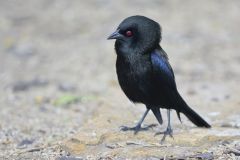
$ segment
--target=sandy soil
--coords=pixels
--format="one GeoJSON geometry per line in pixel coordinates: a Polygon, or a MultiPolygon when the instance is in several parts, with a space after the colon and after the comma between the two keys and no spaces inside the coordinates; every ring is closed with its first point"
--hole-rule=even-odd
{"type": "MultiPolygon", "coordinates": [[[[239,98],[240,90],[239,84],[240,80],[240,34],[239,26],[240,24],[240,1],[193,1],[187,0],[183,2],[175,0],[167,1],[129,1],[125,0],[121,1],[93,0],[86,1],[80,0],[67,1],[27,0],[23,2],[15,0],[8,1],[0,0],[0,7],[0,100],[0,159],[73,159],[77,157],[88,157],[87,153],[75,152],[74,158],[70,151],[64,149],[65,141],[70,138],[83,132],[90,120],[101,114],[100,107],[105,107],[107,112],[114,114],[125,113],[127,117],[123,121],[111,119],[116,131],[120,125],[124,123],[132,124],[142,113],[144,109],[141,105],[133,106],[122,93],[116,81],[115,66],[115,58],[113,41],[106,41],[106,37],[116,28],[120,21],[129,16],[139,14],[147,16],[159,22],[163,29],[163,39],[161,44],[168,54],[175,73],[179,90],[189,104],[202,115],[214,126],[220,128],[212,131],[212,135],[218,135],[222,133],[224,128],[235,130],[231,132],[226,132],[227,136],[234,136],[228,140],[228,144],[234,148],[240,142],[234,137],[240,136],[238,131],[240,126],[240,102],[239,98]],[[119,112],[113,112],[116,107],[119,112]]],[[[178,131],[192,125],[188,121],[184,122],[185,126],[180,126],[175,116],[174,119],[178,131]]],[[[237,158],[238,154],[221,152],[224,158],[237,158]]],[[[147,123],[155,123],[154,118],[150,115],[147,123]]],[[[119,154],[120,158],[132,158],[127,156],[123,157],[119,154]]],[[[101,126],[105,123],[103,117],[101,126]]],[[[223,144],[221,150],[226,149],[223,144]]],[[[220,144],[216,142],[215,147],[220,144]]]]}

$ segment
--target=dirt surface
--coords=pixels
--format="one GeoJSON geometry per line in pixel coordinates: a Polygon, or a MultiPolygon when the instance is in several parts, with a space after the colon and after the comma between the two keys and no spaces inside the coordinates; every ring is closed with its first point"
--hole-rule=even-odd
{"type": "MultiPolygon", "coordinates": [[[[44,0],[8,1],[0,0],[0,7],[0,104],[0,159],[49,159],[68,160],[91,159],[164,159],[178,158],[187,159],[240,159],[240,89],[239,85],[240,79],[240,33],[239,26],[240,24],[240,1],[206,1],[179,1],[175,0],[167,1],[136,1],[76,0],[70,1],[60,0],[50,1],[44,0]],[[165,130],[166,125],[166,117],[164,112],[165,125],[153,127],[134,136],[132,132],[120,132],[118,128],[122,125],[133,126],[141,116],[144,111],[144,106],[140,104],[132,105],[122,92],[116,79],[115,68],[115,56],[113,41],[106,41],[106,37],[115,30],[118,24],[126,17],[137,14],[144,15],[153,19],[160,23],[163,29],[163,38],[161,44],[169,56],[171,64],[174,70],[179,91],[190,105],[214,127],[208,130],[196,128],[182,115],[183,123],[178,122],[175,112],[172,111],[174,139],[168,138],[163,145],[158,144],[162,136],[153,136],[156,132],[165,130]]],[[[149,114],[143,126],[156,124],[153,114],[149,114]]]]}

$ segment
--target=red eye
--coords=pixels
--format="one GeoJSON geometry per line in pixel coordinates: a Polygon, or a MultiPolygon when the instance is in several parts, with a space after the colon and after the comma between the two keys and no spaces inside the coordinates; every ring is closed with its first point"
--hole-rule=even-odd
{"type": "Polygon", "coordinates": [[[129,30],[125,32],[125,35],[128,37],[134,36],[133,35],[132,31],[129,30]]]}

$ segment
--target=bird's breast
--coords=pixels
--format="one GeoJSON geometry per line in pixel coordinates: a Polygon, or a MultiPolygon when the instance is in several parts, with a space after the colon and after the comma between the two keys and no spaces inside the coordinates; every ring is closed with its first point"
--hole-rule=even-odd
{"type": "Polygon", "coordinates": [[[149,94],[151,87],[151,63],[149,58],[146,54],[146,56],[140,55],[142,56],[136,56],[122,57],[118,56],[116,66],[119,83],[122,89],[126,95],[129,99],[135,102],[140,102],[145,103],[146,100],[149,95],[149,94]]]}

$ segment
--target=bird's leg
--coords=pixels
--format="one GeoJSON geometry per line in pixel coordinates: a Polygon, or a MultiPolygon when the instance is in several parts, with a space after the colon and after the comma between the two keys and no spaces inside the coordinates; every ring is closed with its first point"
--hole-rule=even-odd
{"type": "Polygon", "coordinates": [[[121,130],[123,131],[134,130],[134,134],[136,134],[141,130],[141,126],[150,109],[147,108],[147,109],[144,113],[142,117],[139,121],[135,127],[133,127],[121,126],[121,130]]]}
{"type": "Polygon", "coordinates": [[[167,112],[168,124],[167,129],[163,132],[159,132],[154,135],[163,134],[164,134],[161,140],[161,145],[165,140],[166,136],[168,135],[173,138],[172,132],[173,133],[170,122],[170,109],[168,109],[167,112]]]}

